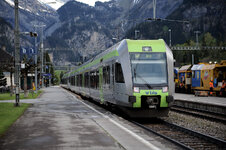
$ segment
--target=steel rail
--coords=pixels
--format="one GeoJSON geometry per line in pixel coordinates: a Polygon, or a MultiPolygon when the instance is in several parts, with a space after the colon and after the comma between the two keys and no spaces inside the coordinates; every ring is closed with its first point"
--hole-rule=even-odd
{"type": "Polygon", "coordinates": [[[197,109],[191,108],[187,108],[178,106],[174,106],[170,108],[170,110],[181,113],[190,115],[200,117],[198,118],[202,118],[217,122],[226,123],[226,116],[218,114],[205,111],[202,111],[197,109]]]}
{"type": "MultiPolygon", "coordinates": [[[[200,139],[203,143],[203,141],[208,144],[211,144],[216,147],[222,149],[226,148],[226,141],[221,140],[211,136],[203,134],[199,132],[194,131],[168,122],[161,120],[160,121],[160,125],[163,125],[170,128],[169,132],[175,132],[175,134],[170,134],[172,135],[176,135],[178,131],[184,134],[184,139],[188,138],[188,136],[189,136],[200,139]],[[176,131],[173,131],[174,129],[176,131]],[[173,130],[171,130],[172,128],[173,130]]],[[[150,127],[147,127],[150,125],[144,125],[134,121],[131,121],[131,122],[148,131],[160,136],[169,141],[185,149],[189,149],[190,150],[194,148],[192,147],[196,147],[195,143],[191,142],[186,142],[182,140],[178,140],[174,137],[169,135],[165,135],[164,133],[159,133],[161,132],[161,129],[157,131],[154,129],[150,127]]],[[[183,136],[182,138],[180,137],[179,139],[183,139],[183,136]]],[[[166,128],[162,129],[162,130],[166,130],[164,129],[166,128]]],[[[196,145],[199,146],[201,145],[196,145]]],[[[179,135],[181,136],[181,134],[179,135]]]]}
{"type": "Polygon", "coordinates": [[[192,150],[193,149],[180,142],[173,139],[171,139],[171,138],[157,132],[158,131],[152,130],[152,129],[145,126],[139,123],[134,121],[129,121],[131,122],[142,128],[155,134],[171,142],[184,149],[188,150],[192,150]]]}

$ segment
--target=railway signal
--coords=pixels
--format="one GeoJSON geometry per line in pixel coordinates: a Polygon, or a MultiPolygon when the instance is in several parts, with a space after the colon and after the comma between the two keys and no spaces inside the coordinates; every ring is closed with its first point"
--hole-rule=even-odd
{"type": "Polygon", "coordinates": [[[30,36],[33,37],[37,37],[39,35],[35,32],[29,32],[30,36]]]}

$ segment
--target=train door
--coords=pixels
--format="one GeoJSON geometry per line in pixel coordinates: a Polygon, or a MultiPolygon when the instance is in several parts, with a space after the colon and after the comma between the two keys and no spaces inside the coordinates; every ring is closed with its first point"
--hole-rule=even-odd
{"type": "Polygon", "coordinates": [[[114,63],[116,62],[112,61],[112,64],[110,68],[111,68],[110,71],[110,84],[109,91],[110,95],[109,93],[109,98],[113,104],[114,102],[115,104],[115,99],[114,95],[115,91],[115,64],[114,63]]]}
{"type": "Polygon", "coordinates": [[[122,103],[126,104],[126,102],[125,101],[129,98],[126,96],[129,96],[124,93],[126,93],[126,89],[124,77],[121,64],[119,63],[115,63],[115,70],[114,74],[115,74],[114,82],[115,80],[114,85],[114,97],[118,104],[122,103]]]}

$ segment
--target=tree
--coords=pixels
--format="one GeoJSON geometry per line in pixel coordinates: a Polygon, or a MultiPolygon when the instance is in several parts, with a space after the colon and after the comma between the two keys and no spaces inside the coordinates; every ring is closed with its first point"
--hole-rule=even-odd
{"type": "Polygon", "coordinates": [[[205,32],[203,39],[203,43],[202,41],[203,46],[216,46],[217,44],[216,39],[210,34],[212,33],[207,32],[206,34],[205,32]]]}
{"type": "MultiPolygon", "coordinates": [[[[211,35],[212,34],[208,32],[206,33],[205,33],[203,37],[202,44],[204,46],[216,46],[217,44],[217,40],[211,35]]],[[[218,50],[210,49],[211,50],[207,50],[204,57],[207,61],[211,61],[209,60],[213,61],[218,60],[219,54],[218,50]]]]}
{"type": "Polygon", "coordinates": [[[23,85],[24,91],[24,97],[28,97],[28,92],[27,87],[28,89],[27,81],[28,73],[33,73],[35,68],[35,66],[34,62],[32,58],[29,58],[25,55],[24,54],[23,61],[25,65],[25,68],[21,68],[21,73],[23,77],[24,81],[23,79],[24,82],[23,83],[24,87],[23,85]]]}
{"type": "Polygon", "coordinates": [[[6,86],[7,85],[7,81],[1,69],[0,72],[0,86],[6,86]]]}
{"type": "Polygon", "coordinates": [[[58,85],[60,81],[59,82],[59,78],[55,73],[53,79],[53,84],[56,85],[58,85]]]}
{"type": "Polygon", "coordinates": [[[62,80],[64,73],[65,72],[61,71],[60,76],[60,83],[62,83],[62,80]]]}

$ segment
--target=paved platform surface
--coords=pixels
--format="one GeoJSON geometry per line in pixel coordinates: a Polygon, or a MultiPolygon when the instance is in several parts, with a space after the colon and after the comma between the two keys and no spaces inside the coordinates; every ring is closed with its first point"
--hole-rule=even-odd
{"type": "Polygon", "coordinates": [[[0,140],[0,150],[52,150],[64,150],[64,149],[68,150],[72,149],[81,150],[95,149],[96,150],[114,150],[123,149],[134,150],[143,149],[141,150],[150,149],[178,149],[177,147],[167,142],[158,136],[148,133],[125,120],[100,108],[96,108],[86,102],[77,99],[74,95],[59,87],[52,87],[44,89],[44,93],[38,100],[22,100],[22,102],[33,103],[33,105],[26,111],[22,117],[17,120],[14,124],[0,140]]]}
{"type": "Polygon", "coordinates": [[[226,107],[226,98],[224,97],[215,97],[211,96],[207,97],[201,97],[195,96],[191,94],[185,94],[179,93],[175,93],[174,98],[175,100],[179,100],[188,101],[202,103],[215,105],[219,106],[223,106],[226,107]]]}

